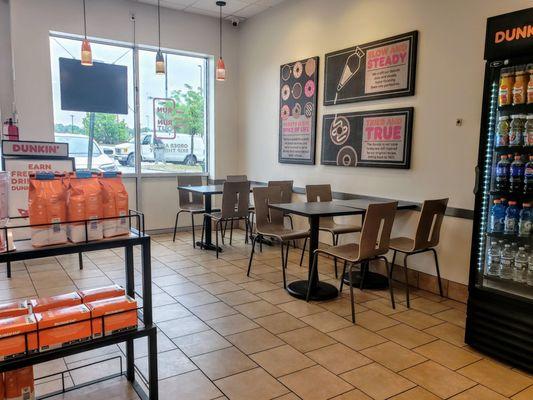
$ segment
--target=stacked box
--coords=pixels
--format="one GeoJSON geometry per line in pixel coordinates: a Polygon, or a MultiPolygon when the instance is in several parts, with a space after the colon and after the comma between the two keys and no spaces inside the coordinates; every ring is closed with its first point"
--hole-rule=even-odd
{"type": "Polygon", "coordinates": [[[32,307],[32,313],[41,313],[52,309],[68,307],[81,304],[82,302],[80,295],[76,292],[69,293],[43,298],[35,299],[31,299],[30,303],[32,307]]]}
{"type": "Polygon", "coordinates": [[[111,285],[104,287],[98,288],[78,291],[83,303],[93,302],[93,301],[116,297],[125,296],[125,290],[121,286],[117,285],[111,285]]]}
{"type": "Polygon", "coordinates": [[[0,318],[17,317],[15,316],[27,315],[29,312],[28,304],[27,301],[17,301],[1,304],[0,305],[0,318]]]}
{"type": "Polygon", "coordinates": [[[29,366],[20,369],[9,371],[5,373],[5,394],[3,398],[6,400],[35,400],[35,393],[34,382],[33,367],[29,366]]]}
{"type": "Polygon", "coordinates": [[[24,315],[15,317],[0,319],[0,361],[23,354],[27,351],[31,353],[36,351],[38,347],[37,340],[37,325],[35,315],[24,315]],[[26,335],[27,337],[27,349],[26,346],[26,335]]]}
{"type": "Polygon", "coordinates": [[[129,296],[122,296],[120,297],[110,298],[91,302],[86,304],[91,312],[93,337],[95,338],[131,329],[137,328],[137,302],[129,296]]]}

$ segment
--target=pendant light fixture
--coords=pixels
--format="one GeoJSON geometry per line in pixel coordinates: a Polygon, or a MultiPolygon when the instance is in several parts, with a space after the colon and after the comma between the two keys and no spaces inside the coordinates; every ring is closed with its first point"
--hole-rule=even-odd
{"type": "Polygon", "coordinates": [[[158,9],[158,50],[156,56],[156,74],[159,75],[164,75],[165,73],[165,63],[163,55],[161,49],[161,32],[160,11],[160,0],[158,0],[157,11],[158,9]]]}
{"type": "Polygon", "coordinates": [[[216,69],[216,81],[225,81],[226,77],[226,69],[225,64],[222,57],[222,7],[226,6],[226,1],[216,1],[216,5],[219,6],[220,11],[219,22],[220,36],[219,34],[220,45],[220,49],[219,58],[217,62],[216,69]]]}
{"type": "Polygon", "coordinates": [[[82,41],[81,54],[81,65],[86,66],[93,66],[92,56],[92,52],[90,43],[87,38],[86,10],[85,0],[83,0],[83,7],[84,29],[84,40],[82,41]]]}

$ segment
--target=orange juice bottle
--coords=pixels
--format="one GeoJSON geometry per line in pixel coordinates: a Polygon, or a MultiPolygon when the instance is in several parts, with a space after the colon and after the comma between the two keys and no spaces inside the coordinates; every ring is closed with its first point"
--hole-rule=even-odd
{"type": "Polygon", "coordinates": [[[510,67],[511,68],[502,68],[500,75],[500,82],[499,89],[498,102],[499,106],[511,105],[512,101],[512,94],[514,83],[514,68],[510,67]]]}
{"type": "Polygon", "coordinates": [[[513,105],[524,104],[526,103],[527,91],[528,88],[529,74],[527,73],[525,65],[515,67],[515,79],[512,92],[513,102],[512,100],[513,105]]]}
{"type": "Polygon", "coordinates": [[[529,75],[529,79],[527,89],[527,104],[533,104],[533,62],[532,64],[528,64],[527,69],[527,71],[529,75]]]}

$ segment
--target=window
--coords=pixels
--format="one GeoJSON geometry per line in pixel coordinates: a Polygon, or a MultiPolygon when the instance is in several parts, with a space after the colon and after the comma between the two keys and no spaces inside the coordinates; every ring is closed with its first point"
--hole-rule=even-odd
{"type": "Polygon", "coordinates": [[[60,58],[74,59],[79,58],[81,39],[50,35],[54,115],[55,141],[69,143],[70,156],[75,158],[77,169],[90,167],[99,170],[119,170],[128,174],[181,173],[201,173],[207,171],[208,145],[206,131],[206,97],[207,59],[203,57],[193,57],[165,51],[166,75],[155,75],[155,51],[92,41],[93,61],[127,68],[127,114],[97,113],[63,110],[61,102],[60,67],[60,58]],[[139,110],[134,109],[134,82],[139,79],[139,110]],[[136,158],[136,137],[140,142],[140,161],[136,158]],[[91,128],[93,133],[92,156],[89,161],[90,136],[91,128]],[[136,111],[140,122],[139,133],[135,129],[136,111]],[[134,70],[134,60],[138,57],[138,69],[134,70]]]}

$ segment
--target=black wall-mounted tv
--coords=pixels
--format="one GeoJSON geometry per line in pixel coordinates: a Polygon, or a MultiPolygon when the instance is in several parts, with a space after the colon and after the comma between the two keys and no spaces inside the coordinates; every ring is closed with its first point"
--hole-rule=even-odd
{"type": "Polygon", "coordinates": [[[91,66],[82,66],[79,60],[73,59],[59,58],[60,76],[61,110],[117,114],[128,114],[128,90],[127,67],[125,66],[96,62],[91,66]]]}

